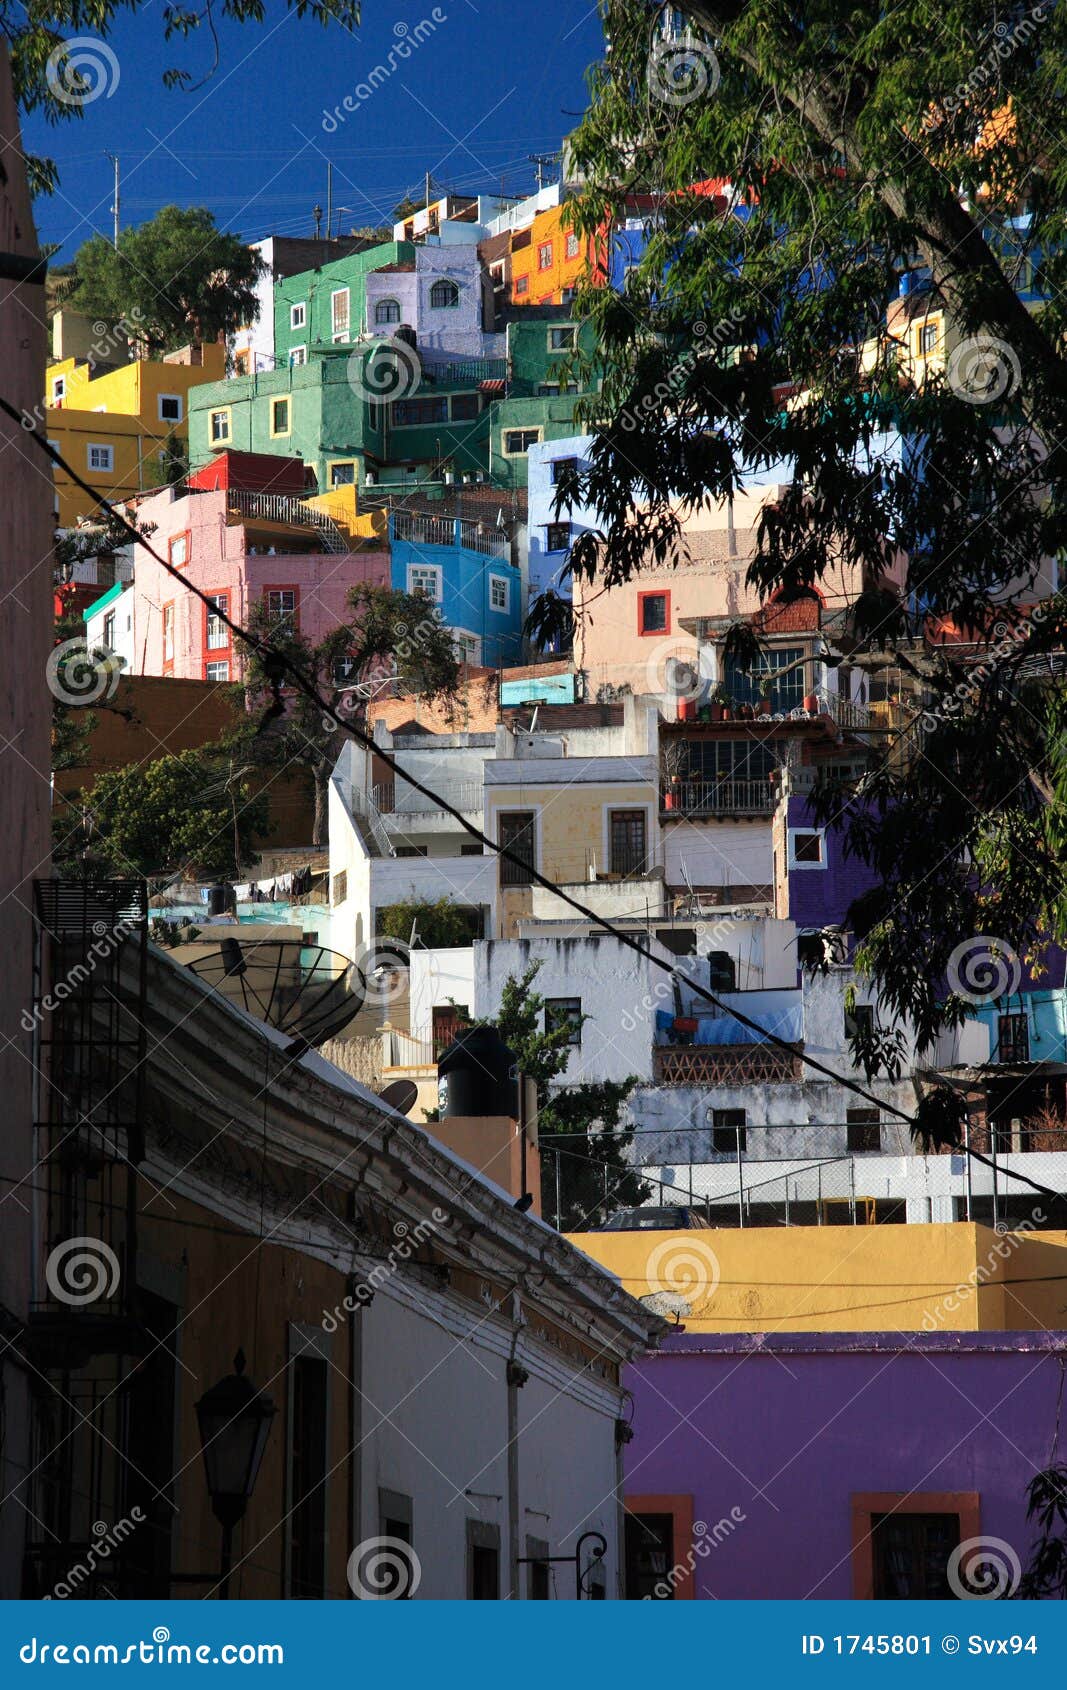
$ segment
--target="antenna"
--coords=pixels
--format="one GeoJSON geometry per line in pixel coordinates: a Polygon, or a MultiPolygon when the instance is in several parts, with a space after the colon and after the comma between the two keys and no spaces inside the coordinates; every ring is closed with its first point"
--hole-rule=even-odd
{"type": "Polygon", "coordinates": [[[544,175],[545,171],[553,168],[561,154],[555,153],[551,155],[528,155],[529,161],[537,167],[537,186],[539,192],[544,184],[544,175]]]}
{"type": "Polygon", "coordinates": [[[327,161],[327,199],[326,222],[326,232],[327,240],[332,239],[333,209],[333,171],[332,162],[327,161]]]}

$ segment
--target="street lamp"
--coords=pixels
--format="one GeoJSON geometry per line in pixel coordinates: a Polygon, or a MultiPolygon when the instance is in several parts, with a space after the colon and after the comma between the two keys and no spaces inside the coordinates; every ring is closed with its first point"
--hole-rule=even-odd
{"type": "Polygon", "coordinates": [[[277,1411],[274,1402],[244,1377],[245,1355],[240,1349],[234,1359],[234,1373],[220,1380],[195,1404],[208,1486],[214,1514],[223,1527],[220,1581],[220,1598],[228,1598],[233,1528],[242,1519],[254,1489],[272,1419],[277,1411]]]}

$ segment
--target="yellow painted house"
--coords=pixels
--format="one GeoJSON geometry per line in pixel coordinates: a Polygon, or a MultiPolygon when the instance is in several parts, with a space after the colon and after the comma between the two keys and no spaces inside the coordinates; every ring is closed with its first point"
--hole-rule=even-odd
{"type": "Polygon", "coordinates": [[[694,1228],[672,1231],[620,1230],[572,1234],[569,1241],[619,1278],[626,1291],[694,1333],[915,1332],[1063,1330],[1067,1323],[1067,1235],[1062,1230],[1002,1233],[980,1224],[960,1222],[896,1225],[746,1228],[694,1228]]]}
{"type": "MultiPolygon", "coordinates": [[[[193,386],[222,379],[225,374],[225,347],[210,343],[200,348],[186,348],[161,360],[139,359],[94,376],[92,364],[72,357],[53,363],[47,371],[45,429],[48,439],[81,476],[114,502],[158,485],[161,450],[169,440],[186,446],[188,395],[193,386]]],[[[64,529],[93,514],[98,505],[58,466],[54,472],[57,524],[64,529]]]]}

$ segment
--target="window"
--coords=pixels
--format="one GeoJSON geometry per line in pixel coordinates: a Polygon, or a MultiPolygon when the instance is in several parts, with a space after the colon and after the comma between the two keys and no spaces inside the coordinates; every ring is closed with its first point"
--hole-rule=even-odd
{"type": "Polygon", "coordinates": [[[926,356],[934,353],[938,350],[940,339],[940,331],[938,322],[926,322],[920,325],[917,335],[917,350],[920,356],[926,356]]]}
{"type": "Polygon", "coordinates": [[[230,639],[228,626],[220,618],[228,614],[228,594],[209,595],[209,603],[205,610],[206,623],[205,640],[207,649],[224,649],[229,647],[230,639]]]}
{"type": "Polygon", "coordinates": [[[527,1600],[550,1600],[550,1579],[551,1569],[549,1560],[550,1548],[548,1541],[528,1535],[526,1541],[527,1600]]]}
{"type": "Polygon", "coordinates": [[[565,475],[578,472],[579,460],[573,456],[551,460],[551,485],[556,486],[560,485],[565,475]]]}
{"type": "Polygon", "coordinates": [[[553,260],[553,243],[549,241],[538,245],[538,270],[543,271],[551,268],[553,260]]]}
{"type": "Polygon", "coordinates": [[[442,570],[440,566],[430,565],[410,564],[408,570],[408,581],[407,592],[412,593],[421,592],[435,603],[440,603],[442,596],[442,570]]]}
{"type": "Polygon", "coordinates": [[[290,306],[290,330],[298,330],[306,327],[306,302],[298,302],[290,306]]]}
{"type": "Polygon", "coordinates": [[[307,361],[307,349],[306,345],[300,345],[290,349],[289,358],[289,367],[293,368],[305,365],[307,361]]]}
{"type": "Polygon", "coordinates": [[[610,848],[610,873],[627,876],[643,873],[646,867],[647,849],[647,818],[644,810],[613,810],[610,814],[609,828],[610,848]]]}
{"type": "Polygon", "coordinates": [[[430,304],[432,309],[449,309],[458,307],[460,300],[460,290],[458,285],[452,280],[441,278],[434,282],[430,290],[430,304]]]}
{"type": "Polygon", "coordinates": [[[376,326],[383,326],[400,322],[401,314],[399,302],[394,299],[383,299],[376,303],[374,313],[374,321],[376,326]]]}
{"type": "Polygon", "coordinates": [[[500,1600],[500,1534],[497,1526],[481,1521],[467,1520],[467,1595],[470,1600],[500,1600]]]}
{"type": "Polygon", "coordinates": [[[348,340],[350,323],[349,310],[349,289],[335,290],[331,295],[331,333],[334,342],[348,340]]]}
{"type": "Polygon", "coordinates": [[[354,485],[356,481],[356,465],[354,461],[332,462],[329,467],[329,484],[331,488],[350,485],[354,485]]]}
{"type": "Polygon", "coordinates": [[[565,250],[565,255],[568,260],[572,260],[578,257],[580,253],[580,237],[573,231],[568,231],[566,235],[565,250]]]}
{"type": "Polygon", "coordinates": [[[625,1560],[626,1568],[625,1589],[628,1600],[675,1600],[677,1579],[667,1577],[674,1567],[684,1563],[675,1551],[675,1517],[672,1513],[632,1512],[628,1504],[625,1520],[625,1560]]]}
{"type": "Polygon", "coordinates": [[[65,398],[66,386],[66,378],[62,376],[54,377],[51,384],[51,395],[52,403],[56,404],[60,402],[65,398]]]}
{"type": "Polygon", "coordinates": [[[167,603],[162,608],[162,631],[163,661],[165,669],[168,665],[173,665],[174,655],[174,626],[175,608],[173,603],[167,603]]]}
{"type": "Polygon", "coordinates": [[[548,346],[550,351],[556,352],[573,350],[577,344],[577,326],[572,324],[567,326],[550,328],[548,335],[548,346]]]}
{"type": "Polygon", "coordinates": [[[188,562],[190,547],[190,535],[187,530],[170,538],[168,545],[168,560],[173,567],[182,567],[188,562]]]}
{"type": "Polygon", "coordinates": [[[114,448],[109,445],[92,443],[88,445],[87,450],[88,468],[92,471],[114,472],[114,448]]]}
{"type": "Polygon", "coordinates": [[[581,1046],[582,1009],[580,998],[551,998],[545,1000],[545,1034],[550,1034],[562,1028],[568,1029],[567,1045],[576,1048],[581,1046]]]}
{"type": "Polygon", "coordinates": [[[670,595],[666,592],[638,593],[638,631],[640,635],[649,635],[670,633],[670,595]]]}
{"type": "Polygon", "coordinates": [[[735,1154],[744,1154],[747,1148],[746,1111],[738,1109],[712,1109],[712,1145],[716,1152],[735,1154]]]}
{"type": "Polygon", "coordinates": [[[1024,1013],[998,1015],[997,1046],[997,1055],[1001,1063],[1024,1064],[1030,1061],[1029,1033],[1027,1017],[1024,1013]]]}
{"type": "Polygon", "coordinates": [[[209,413],[209,431],[211,444],[216,445],[229,443],[231,439],[231,412],[228,408],[213,411],[209,413]]]}
{"type": "Polygon", "coordinates": [[[736,960],[727,952],[716,951],[710,953],[708,958],[709,972],[709,989],[716,992],[728,992],[736,990],[736,960]]]}
{"type": "Polygon", "coordinates": [[[547,525],[546,536],[546,551],[551,552],[568,550],[570,546],[571,526],[570,522],[558,522],[547,525]]]}
{"type": "Polygon", "coordinates": [[[158,412],[159,420],[171,423],[181,423],[183,414],[183,405],[182,396],[175,394],[159,394],[158,399],[158,412]]]}
{"type": "Polygon", "coordinates": [[[873,1516],[871,1522],[871,1543],[874,1567],[874,1599],[879,1600],[951,1600],[954,1593],[948,1581],[948,1562],[960,1542],[960,1517],[953,1513],[912,1513],[894,1512],[873,1516]]]}
{"type": "Polygon", "coordinates": [[[510,584],[506,577],[490,574],[489,579],[489,598],[490,608],[495,612],[507,613],[510,605],[510,584]]]}
{"type": "Polygon", "coordinates": [[[529,290],[529,279],[526,275],[516,278],[515,285],[515,293],[516,297],[526,295],[529,290]]]}
{"type": "Polygon", "coordinates": [[[342,904],[347,901],[348,894],[347,879],[347,870],[342,870],[332,875],[331,904],[336,905],[342,904]]]}
{"type": "Polygon", "coordinates": [[[873,1032],[874,1024],[874,1015],[873,1006],[856,1004],[851,1011],[846,1009],[844,1015],[844,1025],[845,1036],[848,1041],[857,1036],[868,1036],[873,1032]]]}
{"type": "Polygon", "coordinates": [[[759,705],[766,695],[761,688],[761,679],[771,677],[770,696],[771,712],[784,714],[800,706],[808,688],[805,681],[804,647],[793,647],[777,647],[765,653],[752,665],[743,665],[729,658],[724,659],[722,669],[724,684],[733,704],[759,705]],[[786,671],[780,678],[776,678],[780,671],[786,671]]]}
{"type": "Polygon", "coordinates": [[[205,679],[214,682],[228,682],[230,678],[230,668],[228,660],[212,660],[205,663],[205,679]]]}
{"type": "Polygon", "coordinates": [[[557,397],[561,395],[576,395],[579,391],[577,383],[571,382],[544,382],[537,385],[537,395],[541,397],[557,397]]]}
{"type": "Polygon", "coordinates": [[[522,456],[533,446],[539,443],[541,438],[541,431],[538,427],[529,429],[505,430],[503,438],[503,452],[505,456],[522,456]]]}
{"type": "Polygon", "coordinates": [[[451,401],[451,416],[453,421],[464,421],[476,419],[480,413],[480,394],[457,394],[451,401]]]}
{"type": "Polygon", "coordinates": [[[500,859],[500,882],[503,887],[531,885],[531,871],[536,865],[535,819],[533,812],[513,812],[500,814],[498,843],[514,852],[521,860],[517,862],[504,858],[500,859]]]}
{"type": "Polygon", "coordinates": [[[286,436],[290,433],[290,403],[288,398],[278,398],[271,402],[271,437],[286,436]]]}
{"type": "Polygon", "coordinates": [[[849,1108],[846,1112],[847,1149],[849,1153],[878,1153],[881,1149],[880,1113],[876,1108],[849,1108]]]}
{"type": "Polygon", "coordinates": [[[432,1041],[435,1058],[439,1057],[455,1040],[460,1031],[470,1024],[469,1005],[446,1004],[432,1006],[432,1041]]]}
{"type": "Polygon", "coordinates": [[[294,1356],[290,1363],[289,1466],[288,1532],[289,1536],[289,1595],[295,1599],[322,1599],[326,1592],[326,1535],[328,1364],[323,1356],[313,1353],[294,1356]]]}
{"type": "Polygon", "coordinates": [[[392,406],[393,426],[412,426],[422,424],[444,423],[448,421],[448,397],[435,397],[398,401],[392,406]]]}
{"type": "Polygon", "coordinates": [[[276,588],[267,590],[265,595],[268,618],[273,621],[287,620],[291,621],[295,620],[297,601],[297,596],[295,588],[276,588]]]}
{"type": "Polygon", "coordinates": [[[824,852],[824,835],[822,830],[800,830],[790,829],[789,834],[789,867],[800,869],[820,869],[825,867],[824,852]]]}
{"type": "Polygon", "coordinates": [[[409,1557],[402,1546],[411,1549],[413,1542],[413,1506],[411,1497],[379,1486],[379,1533],[381,1538],[389,1541],[389,1551],[381,1559],[381,1581],[374,1586],[376,1595],[385,1600],[408,1600],[417,1584],[414,1553],[409,1557]]]}
{"type": "Polygon", "coordinates": [[[110,650],[114,650],[115,630],[115,612],[109,612],[105,615],[103,627],[103,645],[110,650]]]}

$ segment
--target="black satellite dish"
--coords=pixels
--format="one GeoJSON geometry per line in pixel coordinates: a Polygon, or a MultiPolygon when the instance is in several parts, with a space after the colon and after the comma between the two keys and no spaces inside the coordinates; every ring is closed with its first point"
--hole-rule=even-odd
{"type": "Polygon", "coordinates": [[[307,945],[298,940],[228,939],[187,963],[188,968],[214,990],[241,1006],[251,1015],[313,1047],[338,1034],[361,1009],[367,988],[364,976],[356,964],[340,954],[317,945],[307,945]]]}
{"type": "Polygon", "coordinates": [[[405,1116],[417,1101],[418,1089],[414,1082],[404,1079],[398,1079],[386,1086],[378,1095],[381,1101],[405,1116]]]}

